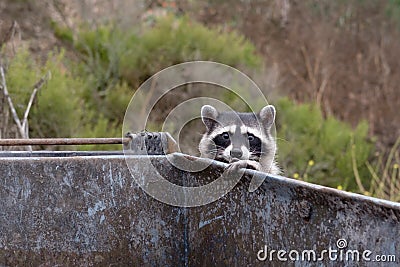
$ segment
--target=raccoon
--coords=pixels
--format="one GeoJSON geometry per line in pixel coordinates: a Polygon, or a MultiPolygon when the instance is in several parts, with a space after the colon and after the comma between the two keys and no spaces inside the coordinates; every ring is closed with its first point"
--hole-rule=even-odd
{"type": "Polygon", "coordinates": [[[273,136],[271,134],[271,128],[274,124],[276,111],[273,105],[268,105],[261,109],[258,114],[251,113],[227,112],[218,112],[217,109],[209,105],[204,105],[201,109],[201,119],[206,127],[206,131],[203,135],[199,144],[199,150],[202,157],[210,158],[230,164],[228,168],[234,169],[245,168],[252,169],[272,174],[280,174],[280,170],[275,161],[275,157],[277,146],[273,136]]]}

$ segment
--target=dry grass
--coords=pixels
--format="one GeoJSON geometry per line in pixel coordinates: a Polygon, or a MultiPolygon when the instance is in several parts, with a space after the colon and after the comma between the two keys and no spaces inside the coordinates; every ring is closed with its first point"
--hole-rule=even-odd
{"type": "Polygon", "coordinates": [[[399,165],[400,161],[400,138],[399,138],[386,157],[378,155],[378,160],[372,164],[367,162],[367,166],[371,174],[372,178],[371,183],[368,190],[361,188],[359,189],[364,191],[366,195],[371,195],[376,197],[393,201],[398,202],[400,201],[400,169],[399,165]]]}

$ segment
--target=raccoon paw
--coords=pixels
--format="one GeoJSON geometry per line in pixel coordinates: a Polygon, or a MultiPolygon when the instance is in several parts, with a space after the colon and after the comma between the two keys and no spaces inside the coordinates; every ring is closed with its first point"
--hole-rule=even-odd
{"type": "Polygon", "coordinates": [[[241,160],[233,159],[230,163],[227,168],[228,171],[237,171],[242,168],[247,169],[260,170],[261,168],[261,167],[260,163],[255,161],[249,160],[241,160]]]}

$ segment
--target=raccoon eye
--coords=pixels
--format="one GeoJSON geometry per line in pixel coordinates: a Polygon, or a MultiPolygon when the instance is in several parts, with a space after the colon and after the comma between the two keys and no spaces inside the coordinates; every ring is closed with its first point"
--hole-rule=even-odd
{"type": "Polygon", "coordinates": [[[225,132],[221,134],[222,137],[227,140],[228,138],[229,140],[229,134],[226,132],[225,132]]]}
{"type": "Polygon", "coordinates": [[[248,134],[248,138],[249,142],[251,142],[255,140],[255,136],[252,134],[248,134]]]}

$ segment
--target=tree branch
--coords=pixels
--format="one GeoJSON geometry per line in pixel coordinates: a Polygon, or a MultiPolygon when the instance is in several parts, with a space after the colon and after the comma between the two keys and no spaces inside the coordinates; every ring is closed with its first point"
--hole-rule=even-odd
{"type": "Polygon", "coordinates": [[[26,125],[27,125],[29,113],[32,106],[37,93],[41,88],[45,82],[51,78],[51,72],[49,71],[46,75],[41,78],[35,85],[26,109],[24,115],[22,122],[22,127],[23,129],[27,129],[26,125]]]}
{"type": "MultiPolygon", "coordinates": [[[[15,109],[11,98],[8,92],[4,71],[4,69],[2,65],[0,65],[1,85],[2,86],[4,95],[7,100],[8,104],[12,114],[12,116],[17,126],[19,131],[22,138],[27,138],[27,135],[24,128],[22,126],[21,122],[18,117],[18,115],[15,109]]],[[[27,146],[28,150],[30,151],[32,150],[31,146],[27,146]]]]}
{"type": "Polygon", "coordinates": [[[0,66],[0,73],[2,81],[2,86],[5,98],[6,98],[12,114],[14,120],[17,125],[18,128],[22,137],[24,138],[25,136],[22,125],[18,117],[17,113],[15,109],[11,98],[8,92],[7,86],[6,85],[6,81],[5,77],[4,70],[3,66],[0,66]]]}

